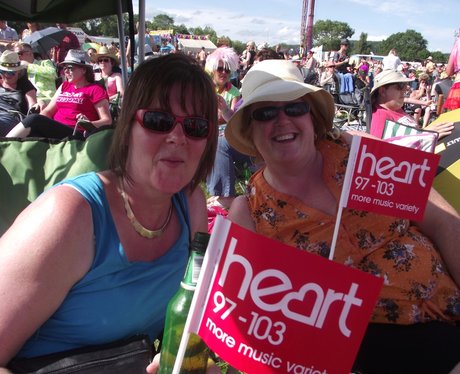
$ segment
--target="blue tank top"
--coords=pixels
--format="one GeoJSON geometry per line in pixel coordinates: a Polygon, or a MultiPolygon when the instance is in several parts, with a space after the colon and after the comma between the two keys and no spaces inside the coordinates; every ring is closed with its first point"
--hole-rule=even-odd
{"type": "MultiPolygon", "coordinates": [[[[91,206],[95,238],[95,256],[91,267],[87,274],[73,286],[64,301],[58,309],[36,332],[26,343],[19,352],[18,357],[32,357],[90,345],[102,344],[140,334],[148,334],[152,341],[160,334],[163,328],[167,304],[178,288],[185,271],[189,250],[189,218],[187,201],[183,191],[173,196],[173,204],[178,214],[182,229],[178,239],[172,248],[161,257],[151,262],[129,262],[122,247],[110,210],[103,184],[97,175],[93,172],[58,183],[73,186],[81,193],[91,206]]],[[[65,243],[62,243],[62,250],[65,250],[65,243]]]]}

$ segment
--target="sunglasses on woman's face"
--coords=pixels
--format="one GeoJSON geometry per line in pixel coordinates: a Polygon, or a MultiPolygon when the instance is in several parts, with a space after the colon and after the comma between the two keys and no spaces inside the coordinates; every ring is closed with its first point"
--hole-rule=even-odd
{"type": "Polygon", "coordinates": [[[192,139],[197,140],[206,139],[210,132],[210,125],[207,119],[199,117],[185,116],[187,117],[173,115],[173,114],[166,112],[154,110],[145,110],[144,109],[136,111],[136,120],[140,123],[142,127],[152,132],[165,134],[171,132],[177,123],[180,123],[186,136],[192,139]]]}
{"type": "Polygon", "coordinates": [[[10,77],[15,75],[16,72],[14,71],[10,71],[0,70],[0,73],[1,75],[10,76],[10,77]]]}
{"type": "Polygon", "coordinates": [[[286,115],[290,117],[298,117],[307,114],[310,110],[310,105],[304,102],[295,102],[293,103],[289,103],[283,106],[278,107],[274,106],[268,106],[259,108],[253,111],[251,115],[252,119],[263,122],[269,121],[275,119],[279,115],[279,111],[283,110],[286,115]]]}
{"type": "Polygon", "coordinates": [[[63,70],[67,70],[72,71],[74,70],[76,66],[74,65],[64,65],[63,68],[63,70]]]}
{"type": "Polygon", "coordinates": [[[100,58],[99,60],[98,58],[98,63],[105,62],[103,63],[107,63],[110,62],[110,58],[100,58]]]}
{"type": "Polygon", "coordinates": [[[225,68],[221,66],[220,66],[217,68],[217,72],[221,73],[224,72],[228,74],[229,72],[230,74],[230,69],[225,68]]]}

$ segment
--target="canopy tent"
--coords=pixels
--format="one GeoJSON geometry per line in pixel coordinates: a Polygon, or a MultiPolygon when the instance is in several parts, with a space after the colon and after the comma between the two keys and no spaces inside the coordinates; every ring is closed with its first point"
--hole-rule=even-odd
{"type": "Polygon", "coordinates": [[[18,21],[39,22],[51,22],[70,23],[117,14],[120,6],[121,13],[132,11],[132,0],[112,0],[108,1],[80,0],[5,0],[0,0],[0,12],[2,19],[18,21]]]}
{"type": "Polygon", "coordinates": [[[204,47],[206,52],[213,52],[217,47],[207,36],[180,34],[176,34],[176,38],[180,48],[185,52],[189,52],[196,53],[200,51],[204,47]]]}

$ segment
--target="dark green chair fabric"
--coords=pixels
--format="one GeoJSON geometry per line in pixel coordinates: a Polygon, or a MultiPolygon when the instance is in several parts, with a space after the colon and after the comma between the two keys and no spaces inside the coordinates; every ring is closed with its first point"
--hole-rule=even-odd
{"type": "Polygon", "coordinates": [[[99,171],[107,168],[107,156],[113,133],[113,128],[102,128],[92,134],[85,140],[72,139],[68,140],[36,139],[18,139],[0,138],[0,236],[4,233],[21,211],[45,190],[63,179],[91,171],[99,171]]]}

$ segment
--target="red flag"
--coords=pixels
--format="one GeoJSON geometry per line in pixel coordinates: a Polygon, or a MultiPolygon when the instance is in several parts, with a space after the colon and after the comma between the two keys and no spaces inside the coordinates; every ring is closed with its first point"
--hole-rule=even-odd
{"type": "Polygon", "coordinates": [[[414,220],[422,220],[428,197],[436,172],[440,156],[434,154],[385,142],[370,138],[354,136],[352,144],[342,193],[340,206],[414,220]]]}
{"type": "Polygon", "coordinates": [[[250,373],[348,373],[352,366],[383,281],[371,275],[280,243],[241,228],[222,217],[218,217],[206,254],[202,271],[185,330],[199,334],[213,351],[237,369],[250,373]]]}

